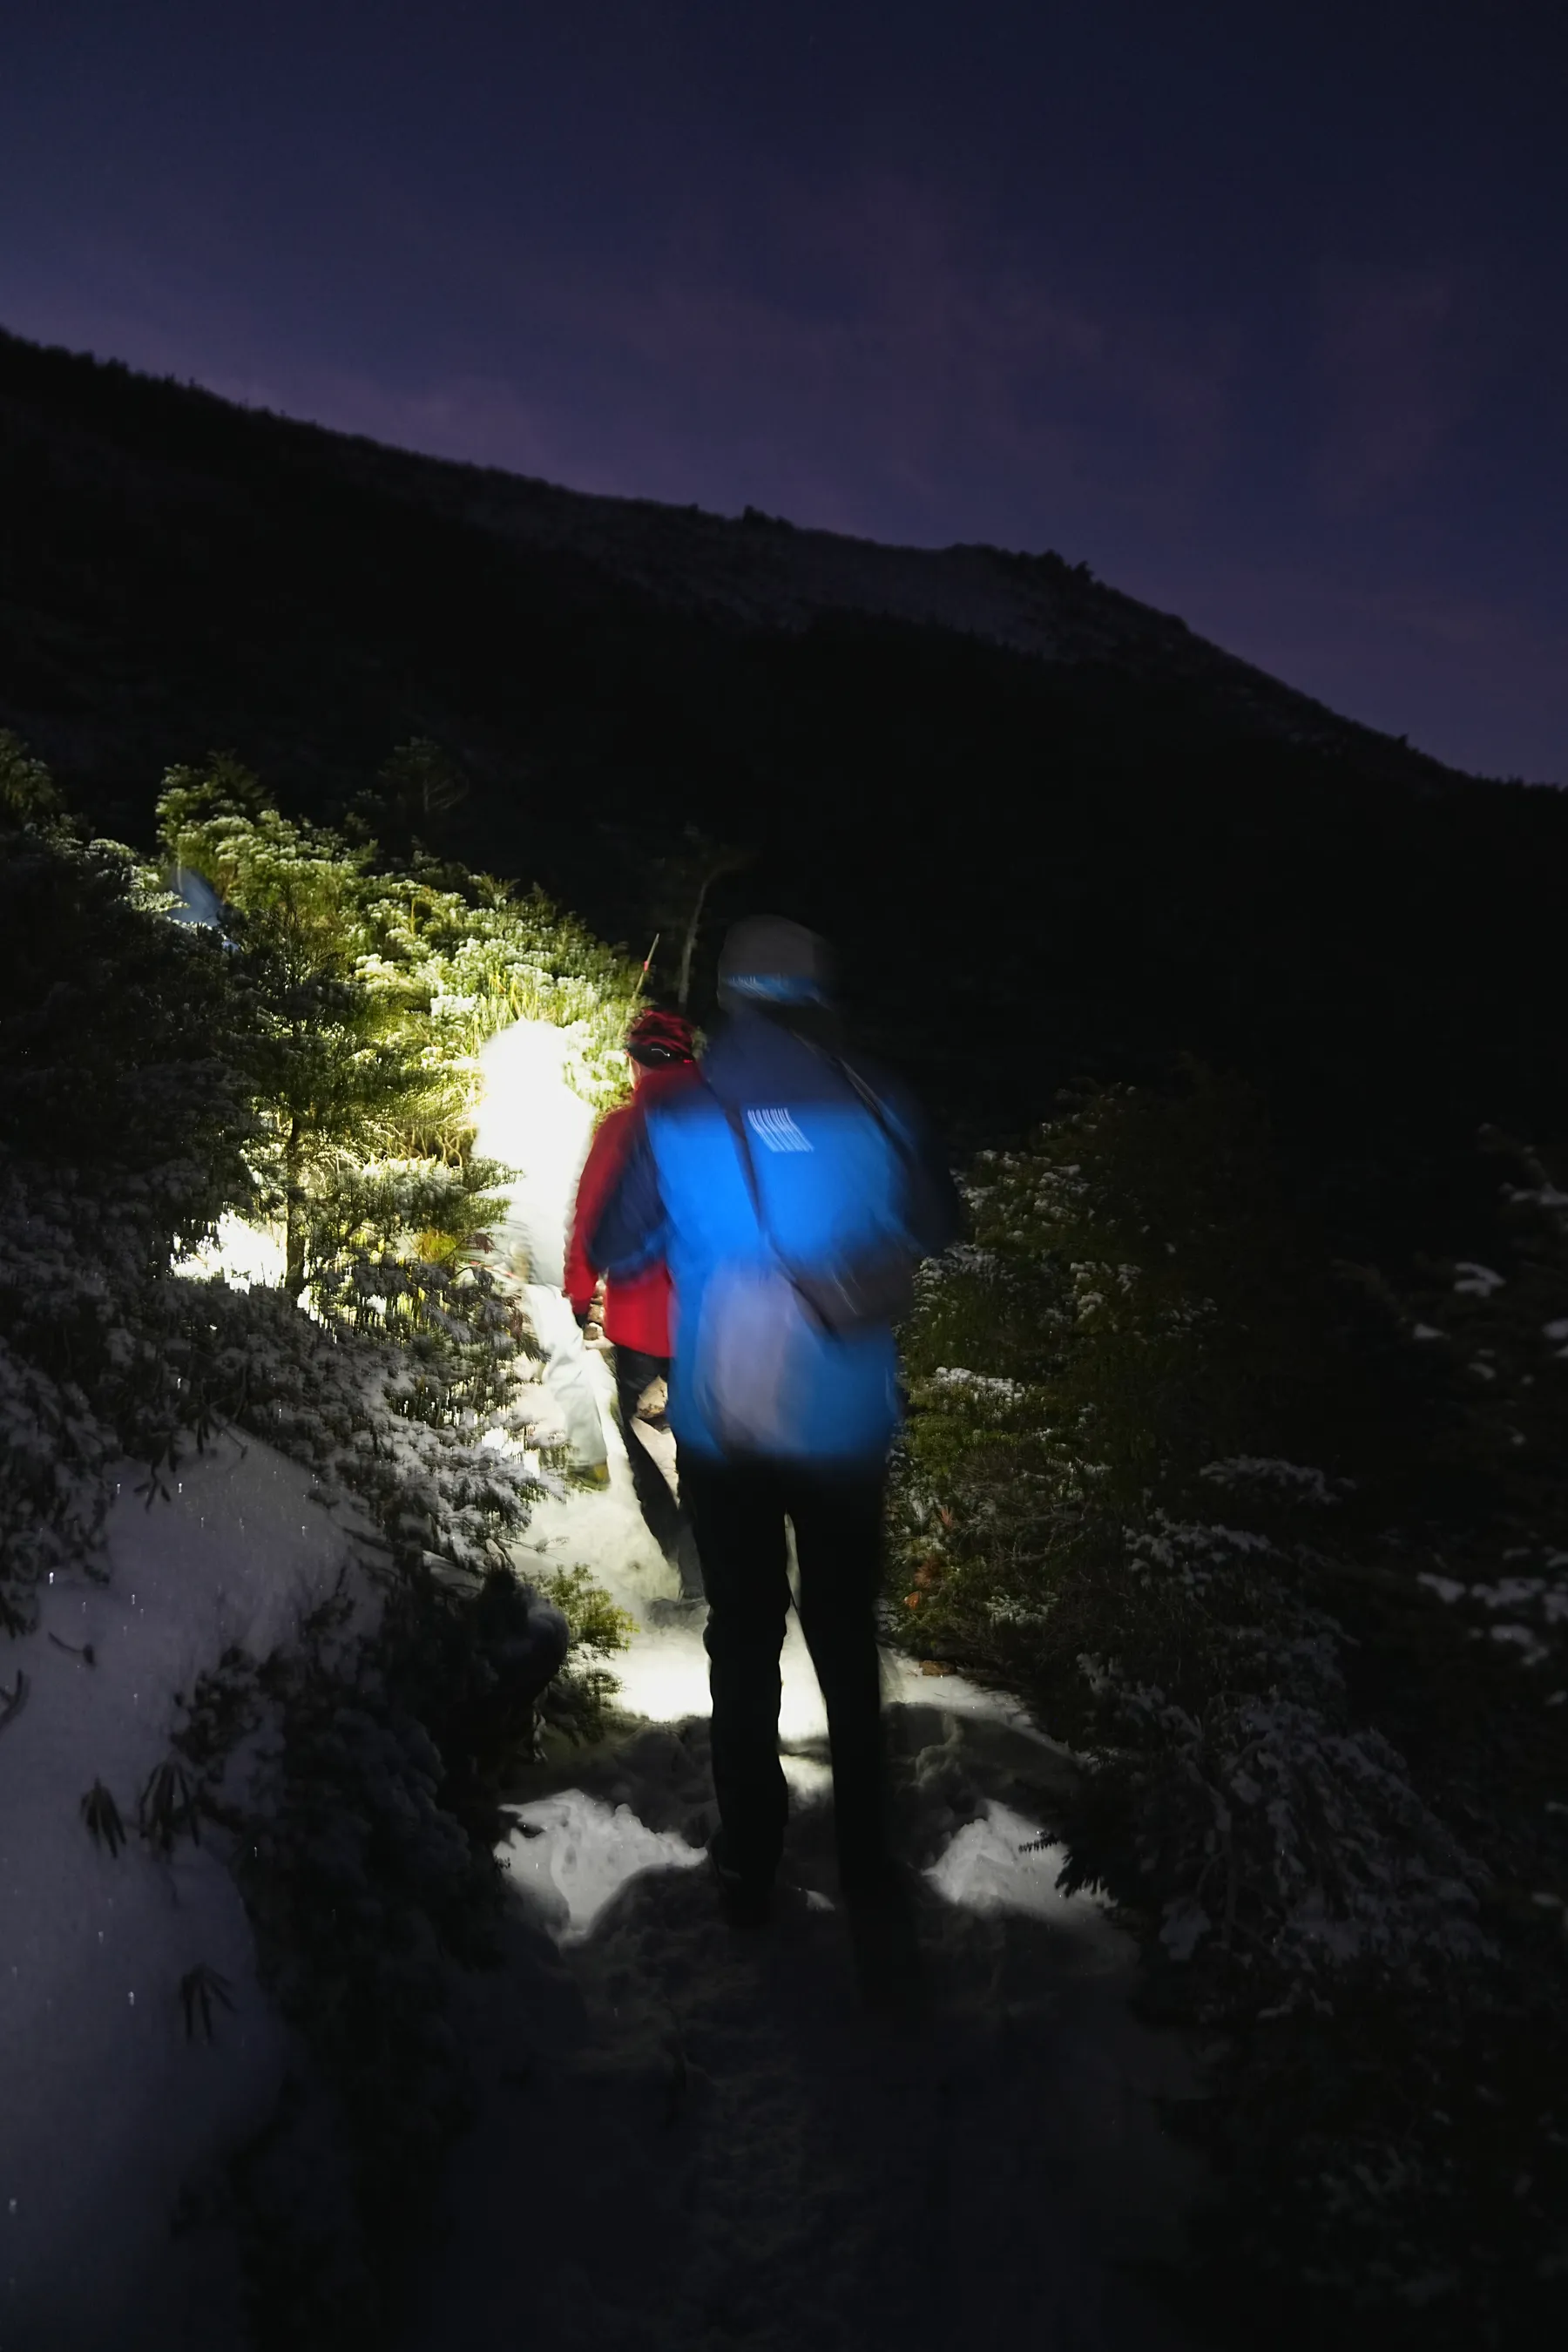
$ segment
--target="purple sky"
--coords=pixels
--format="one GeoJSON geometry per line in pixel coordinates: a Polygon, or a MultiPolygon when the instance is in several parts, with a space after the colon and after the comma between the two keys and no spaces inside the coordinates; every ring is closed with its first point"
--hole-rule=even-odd
{"type": "Polygon", "coordinates": [[[768,512],[889,541],[1054,548],[1341,709],[1479,772],[1568,782],[1568,8],[1562,0],[1206,0],[1189,9],[1155,0],[58,0],[7,17],[0,77],[0,324],[342,427],[584,488],[768,512]]]}

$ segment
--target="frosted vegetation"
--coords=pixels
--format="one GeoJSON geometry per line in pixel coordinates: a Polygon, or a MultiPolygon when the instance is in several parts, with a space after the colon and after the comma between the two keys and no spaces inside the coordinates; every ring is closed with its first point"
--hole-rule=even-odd
{"type": "Polygon", "coordinates": [[[45,773],[11,744],[5,783],[22,826],[3,869],[6,915],[5,1250],[7,1536],[0,1606],[13,1630],[27,1624],[37,1575],[89,1543],[104,1510],[106,1465],[129,1452],[158,1474],[188,1433],[234,1416],[367,1500],[399,1559],[438,1557],[475,1571],[498,1562],[497,1537],[521,1525],[540,1469],[521,1438],[531,1333],[471,1247],[494,1207],[499,1168],[472,1149],[479,1045],[518,1017],[542,1016],[572,1030],[579,1084],[592,1095],[611,1090],[633,976],[542,898],[513,900],[500,884],[435,869],[378,873],[373,848],[281,817],[234,763],[172,772],[158,813],[169,862],[154,869],[111,844],[82,843],[55,810],[45,773]],[[279,1291],[194,1283],[220,1234],[277,1238],[279,1291]],[[193,874],[224,908],[224,929],[166,919],[193,874]]]}
{"type": "MultiPolygon", "coordinates": [[[[424,2205],[433,2162],[463,2111],[463,2066],[441,2023],[443,1956],[479,1958],[494,1933],[500,1877],[491,1857],[497,1775],[540,1735],[539,1691],[569,1634],[572,1649],[542,1706],[559,1734],[592,1734],[612,1685],[604,1662],[623,1639],[619,1614],[570,1563],[524,1585],[508,1557],[537,1496],[560,1488],[559,1438],[537,1377],[539,1350],[517,1292],[478,1246],[500,1174],[473,1150],[478,1048],[520,1015],[561,1023],[576,1083],[592,1097],[610,1091],[633,975],[566,918],[463,873],[377,872],[373,848],[286,821],[232,762],[172,775],[160,810],[167,863],[79,837],[38,762],[0,738],[0,1620],[16,1662],[0,1682],[0,1721],[16,1770],[8,1839],[25,1863],[26,1758],[53,1722],[36,1649],[58,1643],[40,1601],[109,1571],[130,1491],[172,1501],[215,1441],[260,1440],[302,1466],[311,1504],[355,1529],[363,1570],[269,1650],[233,1643],[185,1663],[165,1775],[171,1843],[221,1827],[271,1995],[311,2052],[330,2105],[273,2118],[233,2181],[261,2340],[353,2342],[381,2307],[382,2255],[424,2205]],[[282,1280],[226,1279],[223,1240],[282,1280]],[[222,923],[181,921],[170,878],[222,923]],[[322,2181],[320,2209],[300,2212],[304,2173],[322,2181]],[[272,1764],[234,1774],[258,1738],[272,1764]]],[[[110,1856],[147,1832],[110,1718],[129,1696],[86,1655],[104,1736],[80,1756],[80,1784],[37,1816],[110,1856]]],[[[41,2112],[13,2074],[12,2129],[41,2112]]]]}
{"type": "Polygon", "coordinates": [[[1568,2268],[1568,2035],[1564,2029],[1568,1689],[1563,1307],[1568,1297],[1568,1202],[1541,1162],[1494,1136],[1497,1264],[1418,1266],[1402,1293],[1372,1268],[1338,1264],[1286,1198],[1259,1107],[1245,1089],[1196,1070],[1164,1093],[1122,1087],[1088,1096],[1021,1152],[984,1158],[972,1177],[973,1244],[930,1276],[906,1349],[916,1405],[902,1474],[891,1609],[909,1648],[995,1677],[1024,1695],[1087,1765],[1068,1823],[1067,1885],[1104,1886],[1145,1937],[1152,2006],[1206,2035],[1216,2097],[1192,2112],[1232,2187],[1214,2222],[1204,2314],[1255,2329],[1273,2286],[1296,2342],[1361,2325],[1381,2343],[1501,2344],[1560,2308],[1568,2268]]]}

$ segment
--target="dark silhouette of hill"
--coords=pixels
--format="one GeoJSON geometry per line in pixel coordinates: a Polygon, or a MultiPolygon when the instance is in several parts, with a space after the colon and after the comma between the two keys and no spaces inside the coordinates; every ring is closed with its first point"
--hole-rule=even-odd
{"type": "Polygon", "coordinates": [[[405,739],[437,740],[468,776],[468,796],[423,828],[437,850],[547,886],[607,933],[644,946],[663,902],[656,867],[691,824],[759,854],[712,893],[715,922],[748,905],[780,905],[832,933],[878,1042],[922,1080],[963,1142],[1013,1133],[1079,1073],[1149,1075],[1183,1050],[1242,1068],[1265,1088],[1286,1141],[1348,1243],[1447,1223],[1479,1121],[1560,1137],[1568,1086],[1556,944],[1568,893],[1568,794],[1471,779],[1324,709],[1051,554],[891,549],[776,521],[584,495],[494,471],[431,460],[232,405],[195,390],[0,335],[0,710],[105,831],[143,841],[163,766],[232,748],[294,809],[340,815],[405,739]]]}

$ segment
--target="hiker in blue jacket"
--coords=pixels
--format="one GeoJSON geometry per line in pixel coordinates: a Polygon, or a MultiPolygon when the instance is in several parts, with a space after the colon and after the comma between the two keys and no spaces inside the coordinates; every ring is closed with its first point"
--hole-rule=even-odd
{"type": "Polygon", "coordinates": [[[959,1204],[951,1176],[904,1089],[845,1048],[833,1006],[825,944],[793,921],[754,917],[731,929],[720,960],[720,1003],[730,1018],[701,1066],[704,1083],[649,1107],[591,1236],[593,1258],[618,1276],[662,1257],[673,1276],[675,1307],[668,1410],[709,1606],[712,1765],[721,1824],[710,1855],[728,1914],[737,1925],[762,1924],[782,1850],[788,1796],[777,1748],[781,1651],[789,1601],[784,1519],[795,1528],[802,1625],[824,1695],[831,1742],[839,1881],[850,1916],[899,1904],[901,1883],[889,1844],[875,1613],[887,1466],[901,1402],[892,1322],[910,1307],[914,1264],[956,1237],[959,1204]]]}

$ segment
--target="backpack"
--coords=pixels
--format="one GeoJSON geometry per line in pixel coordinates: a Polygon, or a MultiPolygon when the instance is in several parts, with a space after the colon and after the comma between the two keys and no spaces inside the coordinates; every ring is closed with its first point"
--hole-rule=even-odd
{"type": "MultiPolygon", "coordinates": [[[[830,1267],[808,1268],[791,1264],[777,1247],[764,1204],[743,1116],[728,1104],[724,1108],[769,1261],[721,1265],[706,1283],[691,1379],[700,1409],[725,1453],[777,1456],[791,1452],[790,1435],[798,1420],[798,1400],[820,1361],[824,1344],[848,1343],[902,1318],[913,1307],[915,1255],[907,1244],[891,1240],[830,1267]]],[[[900,1159],[910,1154],[870,1089],[844,1065],[837,1064],[900,1159]]]]}
{"type": "Polygon", "coordinates": [[[791,1441],[798,1425],[798,1401],[811,1374],[819,1342],[817,1328],[795,1286],[780,1265],[726,1264],[714,1270],[706,1286],[690,1381],[697,1405],[723,1454],[780,1457],[799,1450],[791,1441]]]}

